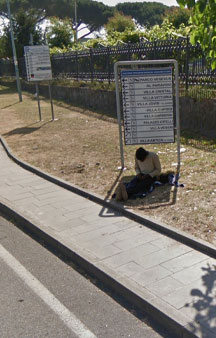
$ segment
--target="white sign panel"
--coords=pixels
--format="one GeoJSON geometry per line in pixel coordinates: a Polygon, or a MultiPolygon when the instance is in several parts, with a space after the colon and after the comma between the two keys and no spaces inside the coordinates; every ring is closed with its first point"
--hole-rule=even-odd
{"type": "Polygon", "coordinates": [[[124,128],[125,144],[143,144],[166,143],[170,143],[174,142],[174,130],[173,107],[172,69],[170,66],[165,68],[156,68],[137,70],[122,70],[121,73],[122,91],[123,103],[124,128]]]}
{"type": "Polygon", "coordinates": [[[51,62],[50,60],[49,47],[45,45],[41,45],[43,46],[25,46],[24,49],[26,66],[27,76],[27,80],[30,81],[36,81],[51,80],[52,78],[51,62]]]}

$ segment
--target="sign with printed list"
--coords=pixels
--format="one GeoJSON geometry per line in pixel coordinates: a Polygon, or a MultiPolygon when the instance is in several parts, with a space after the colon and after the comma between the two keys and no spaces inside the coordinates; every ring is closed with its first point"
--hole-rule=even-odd
{"type": "Polygon", "coordinates": [[[52,80],[52,74],[50,56],[49,52],[49,48],[47,45],[43,45],[39,46],[35,45],[37,46],[25,46],[24,49],[26,68],[27,76],[27,80],[30,81],[35,81],[52,80]]]}
{"type": "Polygon", "coordinates": [[[165,68],[154,68],[135,70],[122,70],[121,73],[122,95],[123,103],[124,130],[125,145],[140,144],[170,143],[174,142],[174,129],[173,106],[172,67],[167,67],[165,68]]]}

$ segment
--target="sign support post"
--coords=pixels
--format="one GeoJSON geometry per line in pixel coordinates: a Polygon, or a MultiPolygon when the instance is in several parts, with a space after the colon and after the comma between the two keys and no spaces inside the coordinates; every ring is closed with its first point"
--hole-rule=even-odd
{"type": "MultiPolygon", "coordinates": [[[[41,81],[50,81],[52,78],[51,62],[50,60],[49,47],[46,45],[32,45],[30,46],[26,46],[24,47],[25,57],[27,76],[27,80],[33,82],[35,82],[36,86],[36,92],[37,96],[38,106],[40,120],[41,122],[41,111],[40,106],[39,93],[38,82],[41,81]]],[[[48,83],[50,99],[52,116],[52,121],[54,121],[54,115],[52,97],[51,91],[50,82],[48,83]]],[[[32,39],[32,35],[30,43],[32,44],[33,43],[32,39]]]]}
{"type": "Polygon", "coordinates": [[[50,102],[51,106],[52,120],[53,122],[55,120],[54,115],[53,103],[52,98],[51,85],[49,81],[48,88],[49,86],[49,90],[50,102]]]}
{"type": "Polygon", "coordinates": [[[120,101],[119,88],[118,73],[117,69],[117,65],[116,63],[114,67],[115,72],[115,76],[116,92],[116,97],[117,111],[117,115],[119,130],[119,137],[120,147],[121,161],[122,171],[124,168],[124,153],[122,137],[122,133],[121,118],[121,108],[120,101]]]}
{"type": "Polygon", "coordinates": [[[177,136],[177,149],[178,163],[177,170],[178,174],[180,170],[180,161],[181,163],[180,154],[180,122],[179,105],[179,83],[178,78],[179,80],[179,75],[178,64],[176,60],[175,69],[175,80],[176,78],[175,85],[176,109],[176,118],[177,136]]]}
{"type": "Polygon", "coordinates": [[[179,104],[178,64],[176,60],[171,59],[169,60],[151,60],[129,61],[120,61],[114,64],[114,68],[116,88],[116,93],[117,115],[119,127],[119,133],[121,160],[122,169],[124,169],[124,152],[122,138],[121,111],[119,84],[119,67],[121,67],[121,74],[122,94],[123,106],[124,128],[124,137],[126,145],[141,144],[175,143],[173,109],[174,111],[173,92],[173,74],[175,81],[175,102],[176,124],[177,151],[178,161],[178,172],[180,168],[180,129],[179,104]],[[139,68],[135,66],[144,66],[139,68]]]}
{"type": "Polygon", "coordinates": [[[36,92],[38,105],[39,117],[40,121],[42,121],[41,110],[40,105],[39,90],[38,83],[36,83],[36,92]]]}

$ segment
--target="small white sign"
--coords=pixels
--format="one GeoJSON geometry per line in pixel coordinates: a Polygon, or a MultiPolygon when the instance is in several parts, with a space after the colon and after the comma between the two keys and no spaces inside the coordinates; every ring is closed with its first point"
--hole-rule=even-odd
{"type": "Polygon", "coordinates": [[[25,46],[24,49],[26,67],[27,75],[27,80],[30,81],[36,81],[51,80],[52,78],[52,73],[50,57],[49,51],[49,47],[47,45],[43,45],[41,46],[25,46]]]}
{"type": "Polygon", "coordinates": [[[173,107],[172,71],[172,67],[167,67],[165,68],[156,68],[137,70],[122,70],[121,73],[122,93],[123,103],[124,130],[125,142],[126,145],[133,144],[143,144],[166,143],[170,143],[174,142],[174,130],[173,107]]]}

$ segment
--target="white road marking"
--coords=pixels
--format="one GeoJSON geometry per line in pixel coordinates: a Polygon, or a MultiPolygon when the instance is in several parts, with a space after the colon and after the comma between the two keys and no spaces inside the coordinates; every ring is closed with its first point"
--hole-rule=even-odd
{"type": "Polygon", "coordinates": [[[58,300],[50,291],[43,286],[38,279],[37,279],[22,265],[0,244],[0,258],[20,277],[28,287],[48,305],[61,319],[68,328],[80,338],[98,338],[94,334],[85,327],[83,323],[58,300]]]}

